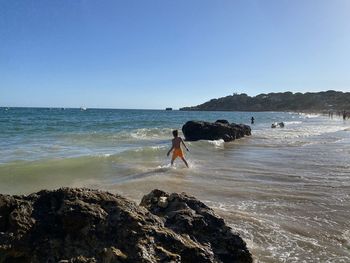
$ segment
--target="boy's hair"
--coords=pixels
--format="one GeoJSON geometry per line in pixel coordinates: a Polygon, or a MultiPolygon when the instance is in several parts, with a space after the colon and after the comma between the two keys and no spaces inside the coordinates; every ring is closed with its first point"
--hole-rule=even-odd
{"type": "Polygon", "coordinates": [[[173,130],[172,133],[174,137],[177,137],[178,135],[178,130],[173,130]]]}

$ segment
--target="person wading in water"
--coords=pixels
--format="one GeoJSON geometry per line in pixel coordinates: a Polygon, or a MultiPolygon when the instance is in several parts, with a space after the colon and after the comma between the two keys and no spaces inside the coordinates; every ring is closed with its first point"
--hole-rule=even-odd
{"type": "Polygon", "coordinates": [[[173,153],[171,161],[171,165],[173,165],[174,161],[177,157],[180,157],[187,167],[188,169],[189,167],[189,166],[185,158],[181,148],[181,143],[183,144],[187,151],[189,151],[182,138],[178,136],[178,131],[176,130],[172,131],[174,138],[172,141],[172,146],[170,150],[168,151],[167,156],[169,156],[171,151],[173,150],[173,153]]]}

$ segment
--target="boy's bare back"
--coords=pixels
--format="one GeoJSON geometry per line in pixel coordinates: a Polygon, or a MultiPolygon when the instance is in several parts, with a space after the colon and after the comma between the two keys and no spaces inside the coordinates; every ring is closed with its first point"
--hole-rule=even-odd
{"type": "Polygon", "coordinates": [[[174,148],[176,149],[180,148],[181,142],[182,142],[182,138],[181,137],[177,137],[173,139],[172,142],[174,148]]]}

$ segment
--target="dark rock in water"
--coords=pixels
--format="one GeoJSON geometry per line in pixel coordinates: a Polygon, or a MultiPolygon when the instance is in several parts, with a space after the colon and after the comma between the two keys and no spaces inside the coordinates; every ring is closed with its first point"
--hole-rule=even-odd
{"type": "Polygon", "coordinates": [[[207,122],[201,121],[189,121],[183,125],[182,130],[186,140],[188,141],[207,140],[217,140],[222,139],[226,142],[234,140],[245,136],[246,135],[251,135],[251,129],[249,125],[230,123],[226,120],[218,120],[214,123],[207,122]]]}
{"type": "Polygon", "coordinates": [[[217,119],[215,123],[230,124],[229,123],[228,121],[223,119],[219,119],[218,121],[217,119]]]}
{"type": "Polygon", "coordinates": [[[279,123],[276,122],[272,124],[271,127],[271,128],[275,128],[279,127],[280,128],[284,128],[285,125],[284,122],[281,122],[279,123]]]}
{"type": "Polygon", "coordinates": [[[252,262],[252,258],[243,240],[228,227],[212,210],[196,199],[183,194],[168,194],[159,190],[154,190],[143,198],[140,206],[120,196],[97,190],[64,188],[54,191],[42,191],[26,196],[18,196],[0,195],[0,262],[59,262],[63,263],[84,262],[102,262],[106,263],[129,262],[252,262]]]}

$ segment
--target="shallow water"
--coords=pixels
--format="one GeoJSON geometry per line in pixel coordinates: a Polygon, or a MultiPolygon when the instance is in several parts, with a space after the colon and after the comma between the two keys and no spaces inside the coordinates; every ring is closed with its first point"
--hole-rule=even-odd
{"type": "Polygon", "coordinates": [[[83,186],[102,189],[123,194],[138,202],[144,194],[155,188],[179,192],[186,192],[199,198],[212,207],[245,239],[257,262],[350,262],[350,171],[350,123],[339,118],[330,119],[324,116],[274,112],[264,113],[222,112],[198,112],[119,110],[38,109],[12,108],[7,111],[0,108],[0,192],[12,194],[28,193],[45,188],[55,188],[63,186],[83,186]],[[221,141],[187,142],[190,151],[186,156],[191,167],[187,170],[179,160],[171,168],[166,153],[170,146],[171,129],[179,129],[188,120],[194,119],[212,121],[219,119],[227,119],[232,122],[249,124],[250,116],[255,116],[256,124],[252,125],[252,136],[228,143],[221,141]],[[271,123],[285,121],[285,128],[270,129],[271,123]]]}

